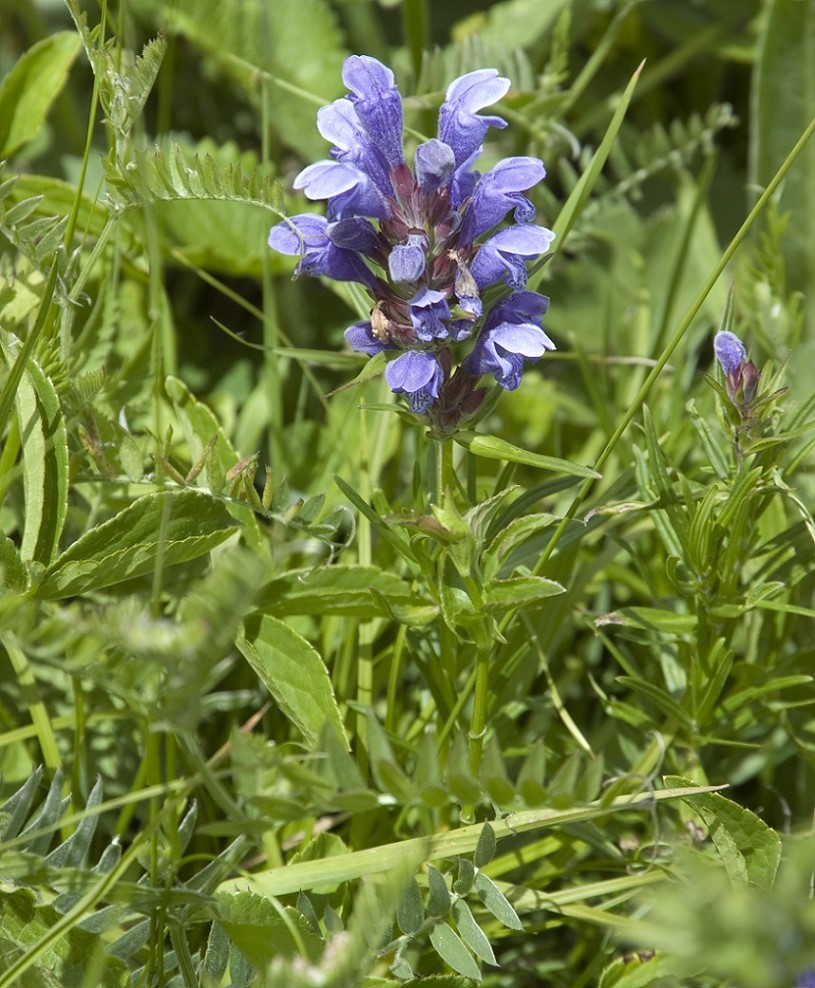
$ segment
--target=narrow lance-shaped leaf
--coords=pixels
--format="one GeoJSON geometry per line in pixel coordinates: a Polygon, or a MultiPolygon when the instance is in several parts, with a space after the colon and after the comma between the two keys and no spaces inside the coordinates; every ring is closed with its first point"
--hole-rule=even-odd
{"type": "Polygon", "coordinates": [[[439,922],[431,929],[429,938],[431,943],[438,954],[453,970],[466,977],[481,981],[481,973],[475,960],[461,939],[449,925],[443,922],[439,922]]]}
{"type": "Polygon", "coordinates": [[[453,914],[460,936],[466,944],[481,961],[493,965],[497,963],[489,940],[484,932],[476,922],[469,907],[464,899],[458,899],[453,907],[453,914]]]}

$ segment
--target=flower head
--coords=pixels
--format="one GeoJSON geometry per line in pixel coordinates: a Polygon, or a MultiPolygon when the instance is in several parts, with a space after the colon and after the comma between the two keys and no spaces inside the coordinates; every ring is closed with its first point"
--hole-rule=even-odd
{"type": "Polygon", "coordinates": [[[473,169],[488,129],[506,127],[504,119],[479,112],[506,95],[511,83],[492,68],[469,73],[451,82],[439,112],[438,135],[417,146],[410,169],[403,151],[403,105],[392,71],[370,56],[350,56],[342,71],[349,94],[318,111],[318,130],[332,145],[329,159],[307,166],[293,182],[309,199],[326,202],[326,217],[306,212],[277,224],[269,235],[271,248],[299,259],[296,272],[362,283],[372,300],[371,320],[355,323],[344,334],[351,348],[372,355],[391,350],[400,352],[386,368],[386,380],[395,393],[405,395],[411,410],[448,431],[475,412],[485,393],[476,387],[480,375],[491,374],[505,390],[518,387],[526,360],[536,360],[553,345],[539,324],[549,300],[526,290],[526,264],[549,250],[555,234],[533,223],[536,211],[526,193],[545,177],[543,162],[531,157],[507,158],[483,175],[473,169]],[[482,293],[493,285],[508,286],[512,294],[486,312],[482,293]],[[458,347],[470,348],[472,352],[456,365],[458,347]]]}

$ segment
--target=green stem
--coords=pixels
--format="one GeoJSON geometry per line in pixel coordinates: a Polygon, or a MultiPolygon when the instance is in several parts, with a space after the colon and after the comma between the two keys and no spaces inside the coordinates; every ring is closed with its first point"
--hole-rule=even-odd
{"type": "MultiPolygon", "coordinates": [[[[262,273],[264,368],[265,389],[267,398],[269,440],[268,453],[272,469],[278,472],[282,469],[284,461],[282,439],[283,420],[282,383],[283,377],[282,359],[279,353],[280,341],[280,331],[277,307],[277,295],[271,268],[271,251],[264,251],[262,273]]],[[[270,138],[273,100],[269,81],[264,77],[262,84],[262,161],[267,164],[271,156],[270,138]]]]}
{"type": "Polygon", "coordinates": [[[454,486],[453,463],[453,442],[448,438],[434,439],[435,453],[435,466],[434,489],[432,493],[433,502],[440,507],[444,507],[445,499],[452,491],[454,486]]]}
{"type": "MultiPolygon", "coordinates": [[[[369,767],[367,727],[367,711],[371,708],[373,700],[373,645],[374,629],[371,621],[362,621],[358,627],[357,696],[358,708],[356,717],[357,761],[363,779],[367,779],[369,767]]],[[[360,474],[360,495],[369,503],[371,496],[371,478],[369,452],[369,436],[367,428],[367,414],[363,399],[360,403],[360,447],[361,451],[360,474]]],[[[363,516],[359,517],[357,540],[358,559],[361,566],[370,566],[372,562],[372,539],[370,522],[363,516]]]]}
{"type": "Polygon", "coordinates": [[[8,634],[3,637],[2,642],[21,687],[23,701],[27,707],[36,730],[43,758],[49,771],[53,775],[60,766],[61,761],[54,733],[47,710],[38,693],[35,679],[26,655],[12,634],[8,634]]]}
{"type": "Polygon", "coordinates": [[[404,0],[402,7],[402,23],[405,40],[411,56],[412,65],[417,81],[421,71],[424,50],[429,46],[430,33],[429,28],[429,16],[427,0],[404,0]]]}
{"type": "Polygon", "coordinates": [[[489,684],[489,650],[485,648],[479,648],[477,653],[474,698],[469,739],[470,743],[469,752],[470,771],[476,779],[480,771],[484,737],[486,733],[487,703],[489,684]]]}

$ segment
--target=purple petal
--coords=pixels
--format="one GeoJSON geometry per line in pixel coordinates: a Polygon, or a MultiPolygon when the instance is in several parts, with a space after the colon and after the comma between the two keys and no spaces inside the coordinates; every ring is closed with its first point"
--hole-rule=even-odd
{"type": "Polygon", "coordinates": [[[327,243],[327,220],[318,214],[300,214],[283,221],[271,228],[268,241],[270,247],[285,255],[306,257],[312,252],[325,250],[327,243]]]}
{"type": "Polygon", "coordinates": [[[528,358],[539,358],[548,350],[555,350],[555,345],[543,330],[538,326],[528,323],[521,324],[511,323],[502,323],[489,332],[491,342],[508,353],[513,353],[528,358]]]}
{"type": "Polygon", "coordinates": [[[453,81],[448,88],[445,101],[440,109],[438,137],[454,151],[456,164],[460,165],[479,150],[489,126],[506,127],[506,121],[497,116],[479,117],[477,111],[500,100],[510,88],[510,80],[500,77],[497,69],[483,69],[465,75],[453,81]]]}
{"type": "Polygon", "coordinates": [[[386,345],[373,335],[371,321],[362,321],[354,324],[346,329],[344,334],[346,341],[352,350],[365,353],[372,356],[386,349],[394,349],[393,344],[386,345]]]}
{"type": "Polygon", "coordinates": [[[305,272],[314,276],[326,276],[338,281],[353,281],[361,283],[376,291],[379,281],[357,253],[334,245],[328,234],[329,225],[325,217],[314,214],[300,214],[278,224],[270,230],[268,243],[271,248],[285,255],[300,257],[295,273],[305,272]]]}
{"type": "Polygon", "coordinates": [[[366,219],[359,217],[352,217],[328,224],[327,235],[336,246],[370,256],[374,254],[380,245],[379,237],[373,225],[366,219]]]}
{"type": "Polygon", "coordinates": [[[347,99],[340,99],[329,105],[322,107],[317,113],[317,126],[322,136],[333,144],[332,158],[354,166],[367,174],[381,193],[388,196],[393,194],[388,165],[380,150],[372,144],[358,116],[353,104],[347,99]]]}
{"type": "Polygon", "coordinates": [[[531,291],[521,291],[512,294],[495,305],[490,311],[485,322],[484,328],[487,332],[504,322],[527,323],[539,323],[542,318],[548,310],[549,300],[547,296],[531,291]]]}
{"type": "Polygon", "coordinates": [[[525,263],[545,253],[555,238],[554,233],[546,228],[531,224],[520,224],[500,231],[481,245],[470,267],[472,275],[478,285],[482,289],[502,279],[513,288],[520,289],[525,287],[527,277],[525,263]]]}
{"type": "Polygon", "coordinates": [[[419,339],[426,342],[436,339],[443,339],[448,337],[448,331],[445,321],[451,319],[451,314],[447,300],[446,293],[429,289],[422,289],[409,302],[409,310],[412,324],[419,339]]]}
{"type": "Polygon", "coordinates": [[[514,209],[516,222],[529,223],[534,217],[534,208],[523,192],[531,188],[543,179],[546,173],[542,161],[531,157],[514,157],[502,160],[489,172],[479,179],[474,189],[462,224],[461,243],[471,244],[478,236],[500,223],[510,209],[514,209]]]}
{"type": "Polygon", "coordinates": [[[396,283],[409,283],[416,282],[421,276],[425,269],[425,253],[421,246],[414,244],[398,245],[392,249],[388,259],[389,273],[392,280],[396,283]]]}
{"type": "Polygon", "coordinates": [[[393,72],[377,60],[369,56],[350,56],[344,63],[343,80],[351,91],[349,98],[372,145],[378,147],[392,169],[403,162],[402,136],[403,122],[403,111],[401,97],[395,85],[393,72]]]}
{"type": "Polygon", "coordinates": [[[438,360],[433,354],[415,351],[407,351],[386,366],[385,375],[388,384],[394,393],[407,395],[412,412],[423,414],[438,395],[443,379],[443,370],[438,360]]]}
{"type": "Polygon", "coordinates": [[[746,349],[740,339],[734,334],[728,331],[721,331],[714,336],[714,353],[726,375],[734,375],[747,357],[746,349]]]}
{"type": "Polygon", "coordinates": [[[366,216],[384,219],[390,214],[384,198],[366,173],[353,165],[338,161],[321,161],[306,167],[295,179],[293,185],[295,189],[302,189],[308,198],[314,200],[329,200],[330,207],[329,212],[332,218],[342,218],[348,215],[366,216]]]}
{"type": "Polygon", "coordinates": [[[489,313],[482,331],[471,354],[463,361],[462,370],[471,375],[494,374],[497,382],[507,390],[513,390],[520,385],[525,360],[535,361],[548,350],[556,349],[554,344],[537,323],[548,308],[548,297],[532,292],[518,292],[499,303],[489,313]]]}
{"type": "Polygon", "coordinates": [[[455,157],[452,149],[446,143],[433,139],[418,146],[415,153],[414,168],[417,182],[422,191],[428,194],[447,186],[455,168],[455,157]]]}

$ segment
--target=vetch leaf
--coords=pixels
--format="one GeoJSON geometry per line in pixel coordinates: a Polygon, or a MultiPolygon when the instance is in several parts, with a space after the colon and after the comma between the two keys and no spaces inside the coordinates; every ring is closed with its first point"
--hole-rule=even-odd
{"type": "Polygon", "coordinates": [[[427,907],[428,914],[433,917],[444,917],[449,913],[451,905],[451,896],[444,877],[439,870],[428,864],[427,869],[429,892],[427,907]]]}
{"type": "Polygon", "coordinates": [[[51,564],[37,593],[42,598],[58,599],[117,584],[153,571],[160,553],[162,565],[166,567],[189,561],[205,554],[232,534],[236,527],[223,502],[199,491],[184,489],[149,494],[137,500],[112,518],[85,533],[51,564]]]}
{"type": "Polygon", "coordinates": [[[488,864],[493,859],[497,844],[495,833],[489,822],[485,822],[474,853],[473,862],[476,868],[482,868],[488,864]]]}
{"type": "Polygon", "coordinates": [[[493,950],[486,935],[476,922],[468,905],[463,899],[458,899],[453,906],[453,914],[459,934],[466,944],[481,961],[493,965],[497,964],[493,950]]]}
{"type": "Polygon", "coordinates": [[[402,933],[408,935],[417,933],[424,920],[424,912],[421,891],[417,882],[413,878],[408,885],[397,907],[397,923],[402,933]]]}
{"type": "Polygon", "coordinates": [[[476,873],[475,868],[472,862],[466,858],[461,857],[457,862],[458,868],[458,874],[453,883],[453,891],[459,895],[465,895],[469,892],[473,885],[476,873]]]}
{"type": "Polygon", "coordinates": [[[480,899],[489,912],[505,926],[511,929],[522,931],[523,926],[517,913],[513,907],[488,876],[483,873],[478,873],[475,880],[475,887],[480,899]]]}
{"type": "Polygon", "coordinates": [[[283,622],[268,614],[256,614],[245,622],[244,633],[236,642],[237,646],[286,715],[302,733],[312,747],[316,746],[321,732],[327,723],[347,745],[347,738],[328,674],[322,658],[308,642],[283,622]]]}
{"type": "Polygon", "coordinates": [[[431,943],[438,954],[452,969],[466,977],[481,981],[481,972],[472,955],[460,938],[448,924],[439,921],[431,930],[429,937],[431,943]]]}

